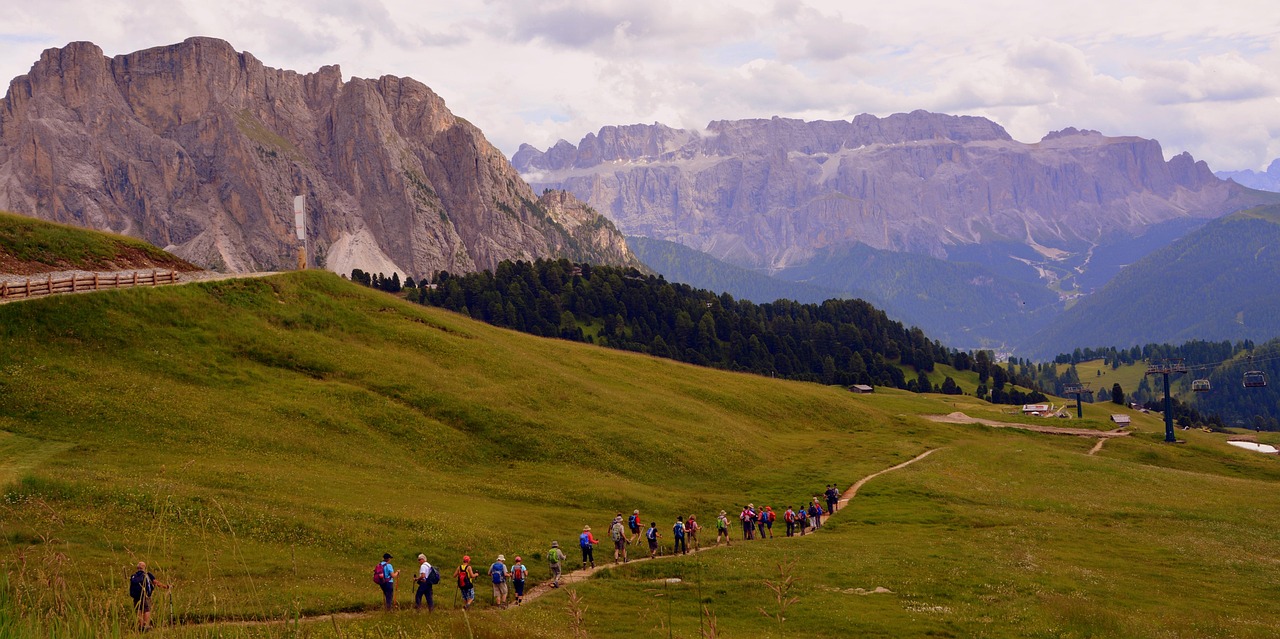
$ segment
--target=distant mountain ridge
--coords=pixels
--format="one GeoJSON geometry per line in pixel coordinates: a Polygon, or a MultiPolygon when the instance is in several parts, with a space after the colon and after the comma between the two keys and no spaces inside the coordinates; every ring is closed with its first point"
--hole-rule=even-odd
{"type": "Polygon", "coordinates": [[[1276,192],[1280,192],[1280,158],[1273,160],[1265,171],[1257,172],[1252,170],[1232,171],[1222,171],[1214,172],[1216,176],[1222,179],[1229,179],[1250,188],[1276,192]]]}
{"type": "Polygon", "coordinates": [[[1047,358],[1077,347],[1106,346],[1126,347],[1150,343],[1177,343],[1192,340],[1250,340],[1260,342],[1280,336],[1280,292],[1275,288],[1280,279],[1280,204],[1241,211],[1213,221],[1128,267],[1102,289],[1068,309],[1018,351],[1032,357],[1047,358]]]}
{"type": "Polygon", "coordinates": [[[782,118],[712,122],[703,132],[674,129],[659,124],[605,127],[575,145],[562,141],[544,152],[525,144],[513,157],[513,164],[535,188],[564,188],[614,220],[624,233],[680,242],[724,260],[747,267],[784,268],[810,260],[820,249],[855,244],[946,258],[955,246],[1018,241],[1050,260],[1080,253],[1113,235],[1137,233],[1151,224],[1184,217],[1210,218],[1271,200],[1269,196],[1214,177],[1208,166],[1183,153],[1165,162],[1159,142],[1135,137],[1107,137],[1096,132],[1064,129],[1030,145],[1014,141],[1003,128],[987,119],[918,112],[880,118],[863,114],[850,121],[810,122],[782,118]]]}
{"type": "Polygon", "coordinates": [[[570,196],[550,193],[540,199],[476,127],[451,113],[439,96],[417,80],[388,76],[344,81],[337,65],[306,74],[271,68],[220,39],[192,38],[181,43],[108,58],[98,46],[83,41],[45,51],[28,74],[14,79],[0,105],[0,207],[31,216],[139,237],[200,265],[238,271],[289,269],[297,261],[291,198],[296,194],[307,195],[307,235],[312,263],[344,274],[353,269],[420,276],[439,270],[462,272],[495,267],[501,260],[560,257],[623,265],[637,265],[613,224],[570,196]]]}
{"type": "Polygon", "coordinates": [[[863,114],[849,121],[805,121],[781,118],[711,122],[704,131],[676,129],[660,124],[605,127],[575,145],[562,140],[545,151],[523,144],[512,163],[535,188],[567,189],[613,220],[625,234],[677,242],[733,265],[846,293],[853,281],[884,309],[962,348],[1016,344],[1040,329],[1061,309],[1045,292],[1064,304],[1096,289],[1129,262],[1209,220],[1242,208],[1280,201],[1280,196],[1216,178],[1205,164],[1184,153],[1165,161],[1159,142],[1136,137],[1111,137],[1067,127],[1029,145],[1013,140],[1000,125],[983,118],[918,111],[881,118],[863,114]],[[946,260],[929,266],[922,260],[899,260],[912,274],[903,279],[885,269],[892,260],[835,259],[831,257],[871,249],[946,260]],[[956,290],[970,280],[994,284],[969,291],[956,290]],[[909,280],[915,288],[908,300],[900,286],[909,280]]]}

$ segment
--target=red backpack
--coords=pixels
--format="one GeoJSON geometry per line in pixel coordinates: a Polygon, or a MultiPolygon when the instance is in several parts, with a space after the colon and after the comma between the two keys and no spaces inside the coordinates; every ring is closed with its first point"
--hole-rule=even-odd
{"type": "Polygon", "coordinates": [[[380,562],[375,568],[373,574],[373,582],[380,585],[386,583],[384,566],[386,562],[380,562]]]}

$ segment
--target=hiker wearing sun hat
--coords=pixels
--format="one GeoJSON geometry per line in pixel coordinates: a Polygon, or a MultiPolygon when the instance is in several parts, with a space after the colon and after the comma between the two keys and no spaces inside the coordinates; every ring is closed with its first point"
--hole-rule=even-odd
{"type": "Polygon", "coordinates": [[[594,569],[594,563],[593,548],[598,542],[591,533],[591,529],[589,525],[585,525],[582,532],[579,537],[580,547],[582,554],[582,562],[584,570],[588,565],[594,569]]]}
{"type": "Polygon", "coordinates": [[[562,571],[562,564],[566,558],[565,554],[560,548],[558,541],[553,541],[547,556],[548,558],[553,579],[551,585],[552,588],[557,588],[562,571]]]}
{"type": "Polygon", "coordinates": [[[505,555],[499,554],[495,563],[490,566],[489,573],[492,578],[494,598],[494,602],[496,606],[505,606],[508,593],[508,588],[507,579],[509,573],[504,562],[506,561],[505,555]]]}
{"type": "Polygon", "coordinates": [[[729,523],[726,510],[721,510],[718,515],[716,522],[717,535],[716,544],[720,545],[722,538],[726,544],[730,546],[729,523]]]}

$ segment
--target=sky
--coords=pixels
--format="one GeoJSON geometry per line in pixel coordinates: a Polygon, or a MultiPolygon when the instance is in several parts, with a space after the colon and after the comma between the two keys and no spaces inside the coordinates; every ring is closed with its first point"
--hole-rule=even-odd
{"type": "Polygon", "coordinates": [[[0,30],[0,79],[25,74],[44,49],[82,40],[94,42],[109,56],[177,42],[194,35],[219,37],[273,67],[309,72],[337,63],[346,77],[411,76],[443,96],[451,111],[479,126],[489,140],[510,156],[525,141],[543,149],[564,138],[574,143],[603,126],[655,122],[699,130],[712,120],[779,117],[846,120],[864,112],[880,116],[917,109],[989,117],[1025,143],[1067,126],[1159,139],[1168,157],[1186,150],[1215,170],[1261,169],[1280,154],[1280,13],[1270,0],[1075,0],[1068,2],[1009,0],[852,2],[833,0],[169,0],[6,0],[0,30]]]}

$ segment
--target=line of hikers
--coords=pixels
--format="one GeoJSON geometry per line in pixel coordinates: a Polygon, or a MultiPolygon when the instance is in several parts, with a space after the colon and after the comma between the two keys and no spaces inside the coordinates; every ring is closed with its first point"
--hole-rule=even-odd
{"type": "MultiPolygon", "coordinates": [[[[614,546],[614,563],[629,563],[628,547],[639,543],[643,536],[651,559],[659,555],[661,535],[654,520],[644,529],[640,512],[637,508],[624,521],[623,512],[617,512],[609,528],[609,537],[614,546]]],[[[787,537],[801,536],[820,527],[823,517],[835,512],[841,495],[835,484],[828,484],[822,496],[814,496],[810,503],[797,509],[789,505],[783,514],[787,537]]],[[[507,567],[505,554],[499,554],[487,573],[493,588],[494,606],[506,607],[511,589],[515,594],[512,603],[519,604],[523,602],[528,569],[519,555],[515,557],[512,566],[507,567]]],[[[772,529],[776,516],[771,506],[757,508],[749,502],[738,515],[745,540],[773,538],[772,529]]],[[[425,555],[418,554],[419,569],[414,578],[416,587],[414,609],[420,609],[425,604],[429,612],[435,608],[433,588],[441,580],[438,570],[427,562],[425,555]]],[[[702,528],[694,514],[677,516],[672,528],[672,554],[687,554],[691,545],[696,551],[700,546],[698,535],[702,528]]],[[[475,599],[475,584],[479,577],[468,554],[453,574],[465,608],[469,608],[475,599]]],[[[384,552],[383,561],[374,569],[374,580],[382,589],[387,611],[394,606],[395,581],[400,575],[390,563],[392,556],[384,552]]],[[[567,558],[558,541],[552,541],[547,555],[551,576],[550,587],[558,588],[567,558]]],[[[600,542],[595,537],[590,526],[586,524],[579,535],[582,569],[595,567],[594,549],[600,542]]],[[[730,545],[730,523],[728,513],[721,509],[716,519],[716,545],[730,545]]]]}

